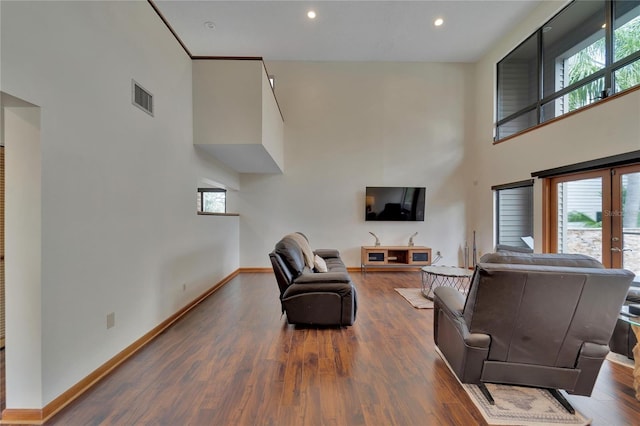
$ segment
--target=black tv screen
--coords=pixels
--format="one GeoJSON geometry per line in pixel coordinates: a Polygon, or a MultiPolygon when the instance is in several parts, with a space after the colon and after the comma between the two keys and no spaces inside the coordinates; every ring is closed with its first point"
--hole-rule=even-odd
{"type": "Polygon", "coordinates": [[[365,200],[365,221],[424,221],[425,199],[425,195],[426,191],[425,187],[366,187],[365,200]]]}

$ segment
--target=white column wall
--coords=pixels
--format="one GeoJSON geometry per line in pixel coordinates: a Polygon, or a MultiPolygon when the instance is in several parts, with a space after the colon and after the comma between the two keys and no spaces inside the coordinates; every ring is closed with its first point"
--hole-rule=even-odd
{"type": "Polygon", "coordinates": [[[263,71],[261,74],[261,94],[261,107],[262,144],[279,169],[286,173],[284,161],[284,140],[283,136],[284,130],[284,123],[275,97],[269,81],[268,75],[263,71]]]}
{"type": "Polygon", "coordinates": [[[262,62],[257,60],[250,61],[240,60],[197,60],[193,62],[194,124],[194,138],[196,144],[248,145],[260,145],[262,141],[262,82],[261,78],[264,73],[262,62]]]}
{"type": "Polygon", "coordinates": [[[5,110],[3,124],[6,139],[5,152],[5,251],[6,255],[5,282],[12,285],[5,285],[5,318],[12,320],[7,324],[5,360],[6,365],[12,367],[6,369],[6,388],[11,389],[7,396],[6,405],[37,410],[42,407],[42,343],[41,280],[41,182],[40,111],[35,107],[0,107],[5,110]]]}
{"type": "MultiPolygon", "coordinates": [[[[237,217],[196,216],[196,188],[204,178],[238,188],[238,175],[193,148],[192,62],[147,2],[97,2],[1,2],[2,33],[1,90],[41,108],[41,261],[33,257],[34,268],[41,268],[40,300],[34,295],[26,295],[33,318],[41,314],[41,365],[37,363],[38,354],[18,365],[9,353],[22,353],[31,348],[17,343],[16,336],[31,332],[28,326],[8,310],[7,323],[7,378],[31,368],[36,376],[41,369],[41,390],[34,381],[24,385],[34,388],[28,399],[16,393],[19,389],[8,382],[7,408],[41,408],[221,279],[239,268],[239,221],[237,217]],[[131,78],[154,94],[154,118],[131,104],[131,78]],[[106,329],[106,315],[115,312],[115,328],[106,329]]],[[[16,284],[7,280],[8,296],[16,284]]],[[[230,204],[235,205],[235,192],[229,192],[230,204]]],[[[7,246],[7,264],[9,269],[12,254],[7,246]]]]}

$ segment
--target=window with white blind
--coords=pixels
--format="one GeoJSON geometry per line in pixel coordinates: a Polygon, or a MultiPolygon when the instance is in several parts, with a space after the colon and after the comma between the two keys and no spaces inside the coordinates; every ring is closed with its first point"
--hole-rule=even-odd
{"type": "Polygon", "coordinates": [[[539,42],[537,32],[526,40],[498,64],[498,91],[497,116],[499,123],[498,127],[499,137],[506,137],[536,125],[538,120],[536,109],[536,104],[539,95],[537,75],[538,71],[538,48],[539,42]]]}
{"type": "Polygon", "coordinates": [[[527,247],[522,238],[533,236],[533,180],[528,180],[515,183],[497,186],[491,188],[495,191],[496,211],[496,220],[495,227],[497,244],[501,244],[518,247],[527,247]]]}

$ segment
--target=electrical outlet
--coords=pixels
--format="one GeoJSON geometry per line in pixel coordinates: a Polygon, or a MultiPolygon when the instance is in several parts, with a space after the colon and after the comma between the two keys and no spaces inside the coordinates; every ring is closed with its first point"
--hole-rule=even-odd
{"type": "Polygon", "coordinates": [[[115,313],[113,312],[108,314],[107,315],[107,329],[113,328],[115,325],[115,313]]]}
{"type": "Polygon", "coordinates": [[[437,251],[436,254],[437,256],[441,256],[441,252],[439,251],[437,251]]]}

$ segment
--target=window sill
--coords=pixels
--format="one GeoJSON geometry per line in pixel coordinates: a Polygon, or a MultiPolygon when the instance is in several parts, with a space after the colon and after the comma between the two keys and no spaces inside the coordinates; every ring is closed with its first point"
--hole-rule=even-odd
{"type": "Polygon", "coordinates": [[[635,86],[626,90],[611,95],[606,98],[572,111],[566,113],[557,117],[555,117],[514,134],[498,140],[493,140],[493,146],[515,138],[545,126],[565,119],[597,106],[619,98],[623,96],[640,90],[640,86],[635,86]]]}
{"type": "Polygon", "coordinates": [[[239,216],[239,213],[222,213],[204,212],[197,212],[198,215],[213,216],[239,216]]]}

